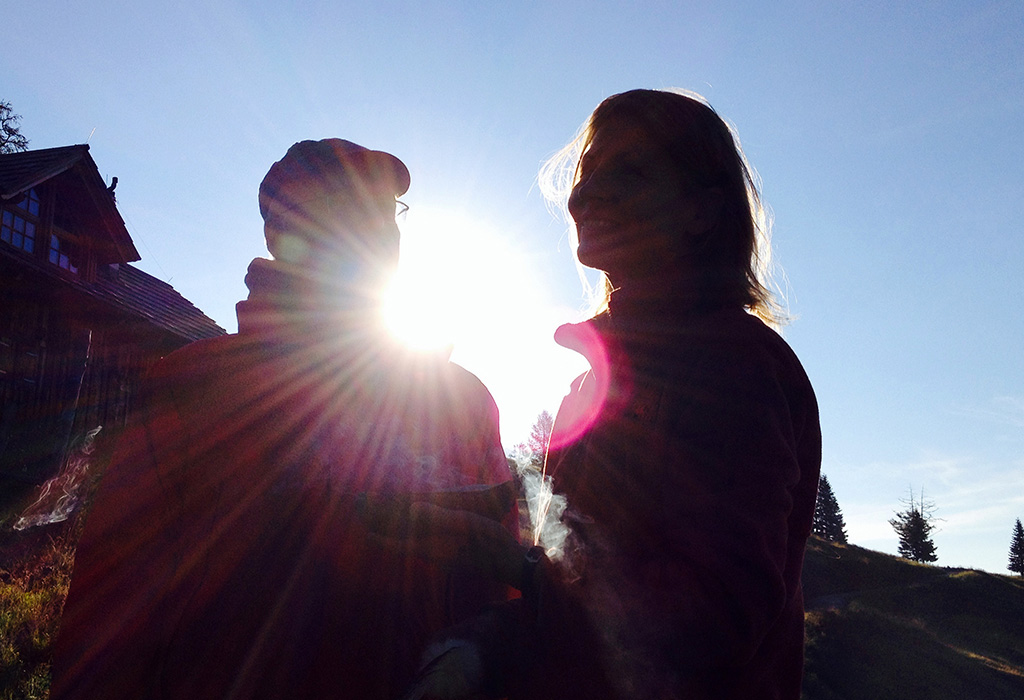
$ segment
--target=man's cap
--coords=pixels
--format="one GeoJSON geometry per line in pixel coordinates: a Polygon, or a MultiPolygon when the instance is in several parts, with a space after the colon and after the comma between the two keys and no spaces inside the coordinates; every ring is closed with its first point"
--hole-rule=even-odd
{"type": "Polygon", "coordinates": [[[342,191],[353,191],[362,196],[387,197],[399,197],[408,190],[410,183],[409,171],[403,162],[389,153],[371,150],[347,140],[332,138],[317,141],[307,140],[296,143],[290,147],[283,158],[272,166],[260,185],[259,202],[261,215],[266,218],[270,203],[275,200],[283,201],[290,208],[303,202],[342,191]]]}

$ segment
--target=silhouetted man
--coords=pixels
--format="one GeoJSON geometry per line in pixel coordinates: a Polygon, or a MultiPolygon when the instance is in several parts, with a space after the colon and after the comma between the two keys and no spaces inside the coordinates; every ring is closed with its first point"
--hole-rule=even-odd
{"type": "Polygon", "coordinates": [[[193,344],[163,359],[151,373],[146,396],[103,482],[81,543],[54,660],[53,698],[388,698],[407,686],[429,633],[472,613],[497,592],[467,570],[446,574],[415,558],[380,546],[356,515],[358,495],[453,491],[475,484],[497,484],[511,479],[498,437],[497,409],[489,393],[473,375],[436,354],[417,354],[397,346],[381,328],[381,289],[398,264],[399,231],[395,221],[396,198],[409,188],[409,172],[399,159],[340,139],[298,142],[267,172],[258,197],[272,260],[255,259],[245,276],[250,297],[237,305],[239,333],[193,344]]]}

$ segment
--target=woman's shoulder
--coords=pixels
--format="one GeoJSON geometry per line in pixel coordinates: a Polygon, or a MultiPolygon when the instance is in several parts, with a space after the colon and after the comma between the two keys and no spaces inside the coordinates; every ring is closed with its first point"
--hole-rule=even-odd
{"type": "Polygon", "coordinates": [[[749,380],[758,375],[761,381],[780,390],[793,409],[799,406],[817,413],[817,402],[811,382],[798,356],[782,335],[752,314],[744,313],[743,317],[735,320],[735,335],[730,360],[746,367],[745,377],[749,380]]]}
{"type": "Polygon", "coordinates": [[[694,327],[683,329],[679,352],[674,354],[670,375],[690,389],[700,387],[710,395],[717,395],[728,403],[741,403],[745,396],[753,404],[763,403],[767,397],[775,396],[791,404],[813,403],[813,389],[801,363],[796,354],[783,337],[759,318],[741,309],[713,312],[702,319],[693,321],[694,327]]]}
{"type": "Polygon", "coordinates": [[[800,364],[796,354],[778,330],[769,326],[760,318],[744,310],[732,310],[714,315],[708,325],[712,330],[711,335],[717,340],[734,348],[739,352],[755,355],[764,355],[773,356],[781,361],[800,364]]]}

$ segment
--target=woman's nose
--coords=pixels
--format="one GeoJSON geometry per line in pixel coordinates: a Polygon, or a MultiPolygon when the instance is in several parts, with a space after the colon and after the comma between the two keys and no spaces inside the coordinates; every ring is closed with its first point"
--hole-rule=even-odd
{"type": "Polygon", "coordinates": [[[580,179],[574,187],[570,194],[568,202],[568,206],[570,213],[581,211],[589,201],[602,198],[598,184],[593,175],[588,175],[580,179]]]}
{"type": "Polygon", "coordinates": [[[567,206],[570,213],[575,216],[582,208],[584,201],[584,196],[581,189],[581,183],[578,183],[572,190],[568,199],[567,206]]]}

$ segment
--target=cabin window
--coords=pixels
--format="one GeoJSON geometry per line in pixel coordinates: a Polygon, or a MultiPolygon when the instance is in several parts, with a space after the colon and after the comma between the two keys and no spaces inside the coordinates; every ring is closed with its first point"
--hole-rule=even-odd
{"type": "Polygon", "coordinates": [[[0,223],[0,240],[16,248],[32,253],[35,249],[35,241],[36,223],[8,210],[4,210],[2,216],[2,223],[0,223]]]}
{"type": "Polygon", "coordinates": [[[49,262],[73,274],[78,274],[78,267],[72,262],[73,248],[72,244],[65,240],[63,240],[55,234],[50,235],[49,262]]]}
{"type": "Polygon", "coordinates": [[[36,191],[35,188],[31,188],[21,199],[20,201],[15,202],[15,206],[27,212],[33,217],[38,217],[40,209],[40,200],[36,191]]]}
{"type": "Polygon", "coordinates": [[[4,210],[0,222],[0,240],[16,248],[31,253],[35,252],[36,231],[40,207],[40,200],[35,188],[31,188],[20,200],[10,203],[9,208],[4,210]]]}

